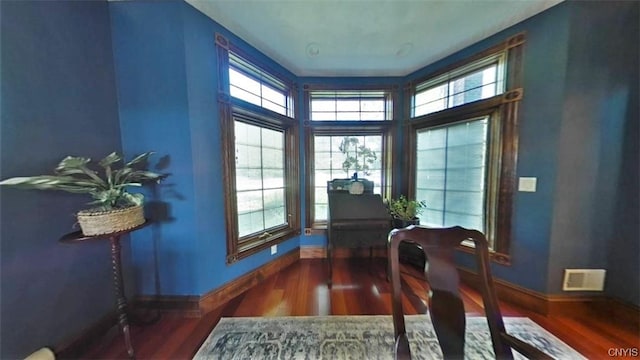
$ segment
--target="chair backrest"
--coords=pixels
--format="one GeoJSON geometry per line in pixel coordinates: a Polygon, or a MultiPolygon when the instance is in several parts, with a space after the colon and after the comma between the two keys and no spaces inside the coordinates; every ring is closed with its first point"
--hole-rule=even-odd
{"type": "Polygon", "coordinates": [[[431,228],[413,225],[403,229],[394,229],[389,234],[388,247],[391,272],[392,294],[392,307],[394,327],[396,358],[410,359],[409,345],[406,333],[401,297],[400,267],[398,257],[398,247],[401,241],[415,243],[421,246],[427,258],[426,272],[430,290],[429,312],[444,358],[459,359],[464,355],[465,324],[466,320],[463,302],[459,292],[459,276],[454,260],[455,249],[465,240],[474,241],[477,269],[481,284],[481,292],[495,356],[499,359],[513,359],[511,347],[530,358],[551,358],[537,349],[507,334],[505,328],[494,288],[489,265],[488,243],[484,235],[480,231],[466,229],[458,226],[447,228],[431,228]]]}

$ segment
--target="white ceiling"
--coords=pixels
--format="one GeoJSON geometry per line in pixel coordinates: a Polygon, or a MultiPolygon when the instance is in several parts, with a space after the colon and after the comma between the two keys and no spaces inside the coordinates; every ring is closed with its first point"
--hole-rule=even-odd
{"type": "Polygon", "coordinates": [[[557,4],[563,0],[184,0],[298,76],[403,76],[449,55],[557,4]]]}

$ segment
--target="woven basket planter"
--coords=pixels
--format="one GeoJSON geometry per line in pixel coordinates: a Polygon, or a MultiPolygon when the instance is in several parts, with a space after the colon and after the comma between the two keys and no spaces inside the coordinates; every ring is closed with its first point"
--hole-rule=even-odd
{"type": "Polygon", "coordinates": [[[98,212],[94,212],[90,210],[83,210],[77,213],[78,222],[84,235],[89,236],[109,234],[130,229],[140,225],[145,222],[143,207],[139,205],[131,207],[109,211],[98,212]]]}

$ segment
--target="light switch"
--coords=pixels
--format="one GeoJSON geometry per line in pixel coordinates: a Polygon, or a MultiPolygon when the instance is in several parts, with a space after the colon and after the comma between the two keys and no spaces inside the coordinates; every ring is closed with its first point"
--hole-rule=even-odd
{"type": "Polygon", "coordinates": [[[537,178],[533,177],[520,177],[519,179],[518,190],[522,192],[536,192],[537,178]]]}

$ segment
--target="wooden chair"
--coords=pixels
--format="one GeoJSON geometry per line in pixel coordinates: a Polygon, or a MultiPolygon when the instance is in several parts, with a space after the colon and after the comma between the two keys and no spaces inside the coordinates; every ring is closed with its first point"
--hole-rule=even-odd
{"type": "Polygon", "coordinates": [[[427,278],[431,290],[430,295],[429,313],[443,354],[445,359],[462,359],[464,355],[465,329],[465,311],[459,291],[459,276],[454,261],[454,253],[457,246],[464,240],[474,241],[478,273],[481,281],[481,291],[495,355],[497,359],[512,359],[512,348],[529,358],[538,359],[552,359],[551,357],[534,347],[506,333],[493,284],[489,264],[488,246],[486,238],[481,232],[467,229],[458,226],[449,228],[430,228],[413,225],[403,229],[395,229],[390,232],[388,242],[389,259],[391,263],[392,303],[395,343],[394,353],[397,359],[410,359],[410,349],[405,327],[401,296],[400,270],[398,256],[398,247],[401,242],[412,242],[421,246],[427,258],[427,278]]]}

